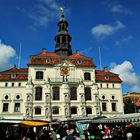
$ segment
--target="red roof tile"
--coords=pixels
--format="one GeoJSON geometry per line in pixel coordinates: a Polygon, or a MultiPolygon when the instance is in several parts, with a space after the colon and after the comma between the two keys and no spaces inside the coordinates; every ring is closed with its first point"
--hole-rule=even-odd
{"type": "Polygon", "coordinates": [[[46,57],[53,57],[60,58],[62,56],[60,56],[55,53],[44,52],[40,52],[42,53],[34,55],[33,56],[46,57]]]}
{"type": "Polygon", "coordinates": [[[67,57],[62,57],[54,53],[49,53],[43,52],[40,54],[32,56],[29,62],[29,65],[54,65],[61,62],[61,61],[66,60],[67,60],[73,64],[78,67],[95,67],[95,65],[92,61],[92,59],[85,56],[79,54],[75,54],[67,57]],[[48,63],[47,60],[49,57],[50,59],[50,60],[48,63]],[[78,62],[81,61],[80,63],[78,62]]]}
{"type": "Polygon", "coordinates": [[[101,71],[102,70],[96,70],[95,73],[96,77],[96,81],[99,82],[114,82],[121,83],[122,81],[119,77],[119,75],[108,71],[103,71],[105,70],[101,71]]]}
{"type": "Polygon", "coordinates": [[[89,58],[85,56],[78,53],[68,56],[70,58],[89,58]]]}
{"type": "Polygon", "coordinates": [[[10,74],[0,74],[0,81],[8,81],[15,80],[13,81],[18,80],[27,80],[28,79],[28,75],[26,74],[27,75],[23,74],[17,75],[16,78],[12,78],[10,74]]]}
{"type": "Polygon", "coordinates": [[[1,73],[27,73],[28,71],[28,69],[26,68],[19,68],[21,69],[16,68],[15,64],[12,69],[11,67],[11,69],[0,72],[1,73]]]}
{"type": "Polygon", "coordinates": [[[16,68],[15,64],[14,67],[8,70],[0,72],[0,81],[13,80],[27,80],[28,78],[28,70],[29,69],[25,68],[20,69],[16,68]],[[12,78],[12,74],[15,74],[17,76],[14,78],[12,78]]]}

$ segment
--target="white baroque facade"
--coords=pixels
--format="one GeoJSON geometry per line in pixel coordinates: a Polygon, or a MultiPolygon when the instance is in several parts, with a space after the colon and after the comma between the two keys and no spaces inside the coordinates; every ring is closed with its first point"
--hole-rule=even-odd
{"type": "Polygon", "coordinates": [[[2,119],[35,119],[50,120],[57,119],[61,120],[69,118],[85,117],[86,116],[93,117],[102,115],[107,117],[119,115],[124,113],[123,108],[122,89],[121,85],[122,81],[117,74],[109,72],[107,68],[104,68],[104,70],[96,70],[95,64],[91,58],[81,55],[79,51],[74,54],[72,53],[71,44],[71,37],[68,32],[68,24],[65,18],[63,12],[58,23],[58,32],[55,38],[56,44],[54,53],[48,53],[44,47],[42,50],[42,52],[36,55],[32,55],[28,64],[28,68],[17,69],[16,66],[8,70],[0,72],[0,117],[2,119]]]}

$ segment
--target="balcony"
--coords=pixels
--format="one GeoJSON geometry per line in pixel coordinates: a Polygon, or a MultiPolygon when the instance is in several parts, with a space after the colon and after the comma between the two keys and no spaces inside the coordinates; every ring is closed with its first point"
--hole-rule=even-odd
{"type": "Polygon", "coordinates": [[[50,82],[53,83],[61,83],[65,82],[72,83],[79,83],[79,80],[81,79],[77,78],[65,78],[67,79],[61,78],[50,78],[50,82]]]}

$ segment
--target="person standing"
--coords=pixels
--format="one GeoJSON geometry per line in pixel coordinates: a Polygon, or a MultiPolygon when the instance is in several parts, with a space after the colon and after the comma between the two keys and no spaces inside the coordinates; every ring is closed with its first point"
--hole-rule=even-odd
{"type": "Polygon", "coordinates": [[[105,134],[104,138],[107,139],[109,138],[110,132],[109,127],[106,125],[104,125],[105,130],[105,134]]]}
{"type": "Polygon", "coordinates": [[[132,133],[128,131],[126,134],[126,136],[127,140],[132,140],[132,133]]]}
{"type": "Polygon", "coordinates": [[[52,140],[57,140],[56,133],[54,129],[52,127],[51,130],[51,136],[52,140]]]}

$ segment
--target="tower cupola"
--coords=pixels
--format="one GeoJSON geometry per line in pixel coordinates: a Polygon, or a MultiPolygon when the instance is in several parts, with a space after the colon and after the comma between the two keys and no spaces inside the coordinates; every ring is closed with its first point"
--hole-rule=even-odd
{"type": "Polygon", "coordinates": [[[68,56],[72,54],[71,45],[71,37],[68,32],[68,23],[65,18],[64,13],[64,9],[62,8],[60,8],[61,12],[61,16],[58,23],[58,31],[55,37],[55,43],[56,41],[55,49],[55,53],[61,56],[68,56]]]}

